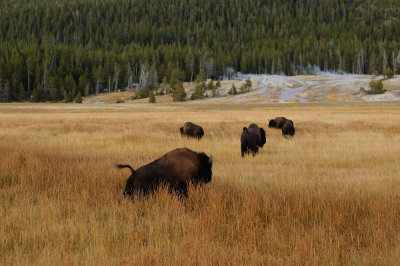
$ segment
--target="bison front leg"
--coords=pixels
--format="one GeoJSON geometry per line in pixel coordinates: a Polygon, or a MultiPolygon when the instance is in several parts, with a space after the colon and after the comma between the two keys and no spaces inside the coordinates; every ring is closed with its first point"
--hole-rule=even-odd
{"type": "Polygon", "coordinates": [[[257,153],[258,151],[258,147],[254,147],[252,148],[252,152],[253,158],[257,153]]]}
{"type": "Polygon", "coordinates": [[[244,153],[248,151],[247,150],[248,148],[246,143],[242,143],[241,146],[241,156],[244,157],[244,153]]]}
{"type": "Polygon", "coordinates": [[[187,183],[183,182],[179,182],[175,188],[174,187],[175,192],[179,197],[186,198],[188,197],[188,187],[187,183]]]}

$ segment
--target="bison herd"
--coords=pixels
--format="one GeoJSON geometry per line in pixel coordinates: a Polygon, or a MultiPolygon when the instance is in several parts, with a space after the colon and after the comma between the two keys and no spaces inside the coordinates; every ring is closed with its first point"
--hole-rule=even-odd
{"type": "MultiPolygon", "coordinates": [[[[124,192],[124,196],[130,196],[137,192],[147,194],[161,185],[167,186],[170,192],[174,192],[181,196],[187,197],[188,184],[200,185],[210,182],[212,177],[212,155],[208,156],[204,153],[199,153],[186,148],[177,148],[165,154],[154,161],[135,170],[129,165],[118,164],[117,168],[127,168],[131,170],[131,176],[127,179],[124,192]]],[[[254,157],[260,148],[262,148],[266,142],[266,133],[264,129],[253,123],[247,127],[243,127],[243,131],[241,135],[241,156],[243,157],[245,153],[251,153],[254,157]]],[[[282,135],[286,137],[293,136],[295,132],[293,121],[283,117],[275,117],[277,118],[269,120],[268,128],[282,129],[282,135]]],[[[190,122],[186,122],[180,129],[181,136],[185,136],[200,139],[204,136],[204,131],[202,127],[190,122]]]]}

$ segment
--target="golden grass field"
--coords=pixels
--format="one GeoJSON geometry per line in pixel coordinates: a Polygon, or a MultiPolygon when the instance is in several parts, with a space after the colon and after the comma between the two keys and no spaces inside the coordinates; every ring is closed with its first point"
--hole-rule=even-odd
{"type": "Polygon", "coordinates": [[[400,258],[400,104],[387,103],[328,104],[211,105],[159,104],[84,105],[72,104],[0,104],[0,265],[69,265],[225,265],[398,265],[400,258]],[[197,189],[191,187],[188,200],[182,201],[162,188],[155,194],[146,198],[124,199],[122,193],[130,171],[115,169],[115,163],[130,163],[135,169],[178,147],[187,147],[196,151],[202,151],[214,157],[212,182],[197,189]],[[257,156],[240,157],[240,137],[243,126],[248,126],[253,121],[267,130],[267,143],[257,156]],[[296,136],[290,140],[283,138],[280,131],[267,128],[267,118],[285,116],[292,119],[296,128],[296,136]],[[203,125],[205,136],[199,141],[180,137],[179,128],[186,120],[203,125]]]}

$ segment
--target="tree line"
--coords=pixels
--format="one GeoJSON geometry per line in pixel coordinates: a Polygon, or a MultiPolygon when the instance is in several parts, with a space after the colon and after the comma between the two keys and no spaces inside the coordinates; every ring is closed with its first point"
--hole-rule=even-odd
{"type": "Polygon", "coordinates": [[[208,79],[220,79],[232,76],[235,72],[250,73],[264,73],[294,75],[312,72],[314,65],[325,71],[339,71],[364,74],[379,74],[390,68],[395,74],[400,72],[400,4],[395,0],[302,0],[288,1],[266,0],[100,0],[37,0],[33,1],[19,0],[12,1],[0,0],[0,101],[73,101],[76,97],[108,91],[137,90],[138,95],[146,97],[152,89],[168,83],[171,93],[181,89],[178,83],[184,81],[194,81],[200,74],[208,79]]]}

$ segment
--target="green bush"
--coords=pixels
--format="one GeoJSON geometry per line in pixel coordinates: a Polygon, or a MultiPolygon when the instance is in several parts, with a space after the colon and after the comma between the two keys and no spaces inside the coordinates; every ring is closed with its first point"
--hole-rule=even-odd
{"type": "Polygon", "coordinates": [[[371,80],[369,84],[370,89],[367,92],[367,93],[372,94],[381,94],[385,92],[384,88],[383,90],[383,85],[382,80],[371,80]]]}

